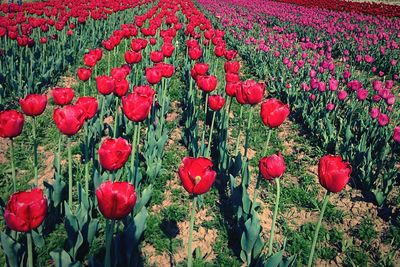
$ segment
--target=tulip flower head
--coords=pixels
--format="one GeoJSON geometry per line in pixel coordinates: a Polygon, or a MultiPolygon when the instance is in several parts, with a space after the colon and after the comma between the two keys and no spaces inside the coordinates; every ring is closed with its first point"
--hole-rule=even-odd
{"type": "Polygon", "coordinates": [[[262,103],[261,108],[260,115],[264,124],[268,127],[271,128],[277,128],[283,123],[290,113],[290,112],[289,108],[287,104],[283,104],[280,100],[273,98],[271,98],[266,100],[266,101],[262,103]]]}
{"type": "Polygon", "coordinates": [[[99,209],[100,211],[106,219],[117,220],[123,219],[125,217],[132,211],[136,203],[137,197],[134,186],[127,182],[114,182],[108,181],[102,183],[96,191],[96,195],[98,202],[99,209]]]}
{"type": "Polygon", "coordinates": [[[115,171],[121,168],[125,164],[129,157],[131,153],[131,146],[128,141],[122,138],[112,139],[114,138],[108,138],[103,141],[98,151],[99,155],[99,161],[103,168],[109,171],[115,171]]]}
{"type": "Polygon", "coordinates": [[[209,159],[202,157],[197,158],[189,157],[185,157],[182,162],[179,168],[179,175],[183,186],[188,193],[196,195],[200,195],[205,193],[209,191],[216,178],[216,172],[212,168],[213,164],[209,159]]]}
{"type": "Polygon", "coordinates": [[[62,106],[69,105],[71,102],[74,96],[74,92],[73,89],[69,88],[56,88],[52,90],[52,96],[55,104],[62,106]]]}
{"type": "Polygon", "coordinates": [[[283,156],[279,151],[277,154],[274,154],[270,156],[261,158],[259,162],[259,171],[263,178],[269,181],[272,181],[273,179],[281,177],[284,173],[286,169],[286,167],[283,156]]]}
{"type": "Polygon", "coordinates": [[[335,193],[340,192],[345,186],[348,183],[352,169],[349,163],[343,161],[341,156],[327,155],[320,159],[318,169],[318,175],[320,184],[326,189],[330,192],[335,193]]]}
{"type": "Polygon", "coordinates": [[[22,191],[12,194],[7,204],[4,214],[4,218],[6,223],[9,228],[15,231],[22,232],[28,232],[39,227],[42,223],[45,218],[47,211],[47,200],[44,196],[42,189],[36,188],[29,191],[22,191]]]}
{"type": "Polygon", "coordinates": [[[46,107],[47,103],[47,95],[33,94],[29,94],[31,95],[27,95],[24,99],[20,99],[19,102],[21,106],[23,112],[28,116],[37,116],[41,115],[44,111],[46,107]]]}
{"type": "Polygon", "coordinates": [[[20,135],[22,131],[24,123],[24,116],[20,112],[13,110],[8,110],[6,111],[1,111],[0,114],[0,137],[5,138],[12,138],[16,137],[20,135]]]}
{"type": "Polygon", "coordinates": [[[67,136],[71,136],[77,133],[82,127],[85,121],[86,115],[85,110],[81,106],[77,105],[70,105],[63,108],[55,108],[53,115],[53,119],[60,132],[67,136]]]}

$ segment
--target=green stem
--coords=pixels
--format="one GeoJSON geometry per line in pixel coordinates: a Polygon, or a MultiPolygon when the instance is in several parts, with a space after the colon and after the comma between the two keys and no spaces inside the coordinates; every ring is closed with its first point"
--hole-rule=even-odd
{"type": "Polygon", "coordinates": [[[257,180],[256,185],[254,191],[252,203],[252,211],[256,210],[255,209],[256,203],[256,201],[258,190],[260,183],[260,178],[261,177],[257,176],[257,180]]]}
{"type": "Polygon", "coordinates": [[[268,148],[272,132],[272,129],[267,128],[267,133],[268,131],[266,144],[265,146],[264,149],[262,156],[266,155],[268,148]]]}
{"type": "Polygon", "coordinates": [[[316,243],[317,241],[320,228],[321,224],[324,214],[328,201],[329,201],[330,193],[328,190],[327,193],[325,195],[323,202],[323,204],[318,222],[314,234],[313,241],[310,254],[309,257],[307,266],[310,267],[312,266],[316,243]]]}
{"type": "Polygon", "coordinates": [[[33,139],[34,157],[34,172],[35,186],[38,186],[38,159],[37,144],[36,127],[36,117],[33,117],[33,139]]]}
{"type": "Polygon", "coordinates": [[[13,186],[13,191],[16,192],[16,176],[14,160],[14,143],[12,138],[10,139],[11,143],[10,147],[11,165],[12,176],[13,186]]]}
{"type": "Polygon", "coordinates": [[[204,151],[204,145],[205,137],[206,127],[207,113],[208,101],[208,97],[206,93],[205,96],[206,98],[205,103],[204,110],[205,116],[203,126],[202,140],[201,143],[201,151],[200,151],[199,150],[199,154],[200,156],[200,152],[202,151],[204,151]]]}
{"type": "Polygon", "coordinates": [[[115,138],[117,137],[118,123],[118,111],[119,99],[117,96],[115,106],[115,115],[114,126],[113,137],[115,138]]]}
{"type": "Polygon", "coordinates": [[[131,162],[131,166],[132,182],[134,185],[135,168],[136,150],[136,142],[138,130],[138,124],[135,123],[133,136],[132,139],[132,145],[131,162]]]}
{"type": "Polygon", "coordinates": [[[268,252],[268,256],[272,254],[273,243],[274,239],[275,225],[279,207],[280,193],[280,180],[281,179],[277,178],[274,180],[276,181],[277,189],[276,195],[275,206],[273,216],[269,241],[268,252]]]}
{"type": "Polygon", "coordinates": [[[108,51],[108,73],[110,76],[110,72],[111,66],[109,65],[111,65],[110,61],[111,61],[110,57],[111,55],[111,51],[108,51]]]}
{"type": "Polygon", "coordinates": [[[114,229],[115,221],[113,220],[108,220],[107,218],[106,223],[106,248],[105,265],[103,266],[107,267],[111,267],[111,248],[112,240],[114,229]]]}
{"type": "Polygon", "coordinates": [[[246,159],[247,161],[247,154],[249,142],[251,131],[250,131],[252,120],[254,108],[255,107],[251,106],[250,111],[249,117],[248,119],[248,123],[246,131],[245,145],[244,150],[244,156],[246,159]]]}
{"type": "Polygon", "coordinates": [[[216,112],[214,110],[213,114],[211,126],[210,131],[208,142],[207,149],[205,155],[205,157],[209,157],[210,156],[210,152],[212,140],[213,127],[214,127],[215,116],[216,112]]]}
{"type": "Polygon", "coordinates": [[[85,136],[85,142],[86,140],[85,149],[85,186],[87,195],[89,196],[89,143],[88,132],[87,121],[84,126],[85,136]]]}
{"type": "Polygon", "coordinates": [[[28,232],[27,235],[27,241],[28,263],[28,267],[32,267],[34,266],[33,263],[33,254],[32,239],[31,232],[28,232]]]}
{"type": "Polygon", "coordinates": [[[57,171],[60,176],[61,173],[61,148],[62,138],[63,136],[60,132],[59,134],[58,149],[57,154],[58,162],[57,167],[57,171]]]}
{"type": "Polygon", "coordinates": [[[241,131],[242,120],[243,112],[243,105],[241,105],[239,119],[239,125],[238,134],[236,139],[236,143],[235,156],[237,156],[239,152],[239,146],[241,131]]]}
{"type": "Polygon", "coordinates": [[[68,139],[67,147],[68,153],[68,168],[69,186],[69,195],[68,204],[71,209],[72,207],[72,187],[73,183],[72,178],[72,158],[71,145],[71,141],[72,140],[68,139]]]}
{"type": "Polygon", "coordinates": [[[86,96],[86,82],[83,82],[83,95],[86,96]]]}
{"type": "Polygon", "coordinates": [[[189,230],[188,250],[188,262],[187,266],[190,267],[194,266],[193,265],[192,249],[193,233],[194,223],[196,206],[197,204],[197,197],[196,195],[193,199],[191,209],[191,214],[189,230]]]}

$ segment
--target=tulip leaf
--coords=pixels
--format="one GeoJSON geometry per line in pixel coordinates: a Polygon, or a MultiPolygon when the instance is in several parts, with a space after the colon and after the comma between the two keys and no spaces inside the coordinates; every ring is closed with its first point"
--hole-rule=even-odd
{"type": "Polygon", "coordinates": [[[260,221],[256,212],[254,212],[250,218],[245,222],[245,226],[244,231],[241,238],[241,244],[242,250],[240,254],[241,259],[249,265],[251,264],[252,260],[257,258],[261,251],[263,244],[260,237],[261,228],[260,221]]]}
{"type": "Polygon", "coordinates": [[[64,250],[60,249],[55,251],[50,252],[50,256],[51,256],[54,262],[54,266],[57,267],[77,267],[82,265],[78,262],[72,262],[71,256],[64,250]]]}
{"type": "Polygon", "coordinates": [[[1,235],[1,247],[3,251],[6,256],[6,259],[8,266],[20,266],[19,262],[20,263],[23,263],[22,259],[23,259],[24,250],[22,245],[15,240],[4,232],[2,232],[1,235]]]}

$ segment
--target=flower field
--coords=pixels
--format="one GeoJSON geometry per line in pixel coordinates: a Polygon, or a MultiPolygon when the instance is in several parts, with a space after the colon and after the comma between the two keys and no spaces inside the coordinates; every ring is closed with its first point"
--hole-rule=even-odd
{"type": "Polygon", "coordinates": [[[179,0],[67,1],[50,1],[0,5],[0,264],[7,266],[269,266],[398,266],[400,242],[400,108],[399,104],[400,46],[400,7],[388,4],[344,1],[270,0],[179,0]]]}

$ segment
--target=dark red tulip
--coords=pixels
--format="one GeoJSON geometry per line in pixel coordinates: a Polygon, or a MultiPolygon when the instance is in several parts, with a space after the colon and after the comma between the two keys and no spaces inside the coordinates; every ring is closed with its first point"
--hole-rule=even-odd
{"type": "Polygon", "coordinates": [[[258,83],[253,80],[248,80],[242,83],[241,82],[241,86],[236,92],[236,98],[239,103],[243,105],[243,104],[247,104],[254,105],[260,103],[264,95],[264,84],[262,83],[258,83]]]}
{"type": "Polygon", "coordinates": [[[280,152],[277,153],[270,156],[261,158],[259,162],[259,169],[260,173],[264,179],[271,181],[276,178],[277,178],[281,177],[284,173],[286,169],[286,165],[285,164],[284,159],[280,152]]]}
{"type": "Polygon", "coordinates": [[[222,96],[218,95],[209,95],[208,98],[208,102],[210,109],[211,109],[215,111],[221,110],[225,103],[225,99],[222,96]]]}
{"type": "Polygon", "coordinates": [[[156,67],[151,67],[153,68],[146,68],[146,77],[149,83],[152,84],[156,84],[160,82],[162,78],[162,70],[156,67]]]}
{"type": "Polygon", "coordinates": [[[56,88],[52,90],[52,96],[55,103],[56,104],[61,106],[68,105],[70,104],[74,96],[74,93],[73,89],[69,88],[56,88]]]}
{"type": "Polygon", "coordinates": [[[320,184],[326,189],[330,192],[336,193],[341,191],[349,181],[351,172],[352,171],[351,167],[349,163],[343,161],[341,156],[327,155],[320,159],[318,169],[318,175],[320,184]]]}
{"type": "Polygon", "coordinates": [[[117,81],[115,82],[115,86],[114,93],[116,96],[121,97],[125,95],[128,91],[129,87],[129,82],[125,79],[121,79],[123,80],[117,81]]]}
{"type": "Polygon", "coordinates": [[[107,181],[102,183],[96,191],[96,195],[100,212],[101,212],[106,219],[117,220],[123,219],[125,217],[132,211],[136,203],[137,198],[134,187],[133,185],[127,182],[115,182],[107,181]]]}
{"type": "Polygon", "coordinates": [[[237,90],[239,90],[241,86],[242,85],[238,82],[236,83],[226,83],[226,85],[225,90],[228,96],[234,97],[236,94],[237,90]]]}
{"type": "Polygon", "coordinates": [[[133,92],[127,96],[122,98],[122,108],[124,113],[129,120],[136,122],[140,122],[145,120],[148,116],[150,112],[153,101],[153,99],[155,92],[151,87],[147,86],[138,86],[140,87],[135,87],[133,92]]]}
{"type": "Polygon", "coordinates": [[[86,118],[84,109],[78,105],[70,105],[63,108],[55,108],[53,115],[53,119],[60,132],[68,136],[71,136],[77,133],[82,127],[84,123],[86,118]]]}
{"type": "Polygon", "coordinates": [[[174,66],[171,64],[169,64],[161,62],[159,63],[158,63],[154,66],[160,69],[164,78],[168,78],[172,77],[172,76],[174,72],[174,66]]]}
{"type": "Polygon", "coordinates": [[[85,114],[85,119],[87,120],[93,118],[97,112],[98,108],[98,103],[96,98],[94,97],[85,96],[77,99],[76,104],[77,105],[81,107],[84,110],[85,114]]]}
{"type": "Polygon", "coordinates": [[[125,139],[121,138],[114,139],[108,138],[103,141],[98,151],[99,155],[99,161],[103,168],[109,171],[115,171],[121,168],[125,164],[129,157],[131,153],[131,145],[125,139]]]}
{"type": "Polygon", "coordinates": [[[209,75],[207,76],[198,76],[196,81],[199,88],[205,92],[211,92],[216,89],[217,83],[217,79],[215,76],[209,75]]]}
{"type": "Polygon", "coordinates": [[[96,83],[98,91],[103,95],[108,95],[112,93],[114,91],[115,87],[115,81],[112,77],[104,75],[102,76],[98,76],[96,79],[96,83]]]}
{"type": "Polygon", "coordinates": [[[7,204],[4,214],[4,218],[6,223],[9,228],[15,231],[22,232],[28,232],[37,228],[41,225],[45,218],[47,211],[47,199],[45,198],[42,190],[38,188],[35,188],[29,191],[22,191],[12,194],[7,204]]]}
{"type": "Polygon", "coordinates": [[[24,123],[24,118],[23,114],[19,113],[18,111],[12,110],[9,110],[5,111],[1,111],[0,114],[0,137],[5,138],[13,138],[20,135],[22,131],[24,123]]]}
{"type": "Polygon", "coordinates": [[[398,126],[394,128],[394,132],[393,137],[394,141],[395,141],[400,144],[400,126],[398,126]]]}
{"type": "Polygon", "coordinates": [[[126,51],[124,56],[125,60],[128,64],[135,64],[140,62],[142,58],[142,56],[141,52],[130,51],[126,51]]]}
{"type": "Polygon", "coordinates": [[[24,113],[29,116],[37,116],[41,115],[44,111],[46,107],[47,103],[47,95],[33,94],[29,94],[31,95],[27,95],[24,99],[20,99],[19,102],[24,113]]]}
{"type": "Polygon", "coordinates": [[[290,111],[288,105],[283,103],[277,99],[273,98],[270,98],[265,101],[261,106],[260,116],[261,116],[263,122],[267,127],[271,128],[275,128],[280,126],[284,121],[290,113],[290,111]]]}
{"type": "Polygon", "coordinates": [[[236,56],[239,53],[235,50],[226,50],[224,53],[225,58],[229,61],[233,60],[236,56]]]}
{"type": "Polygon", "coordinates": [[[187,192],[191,194],[200,195],[205,193],[209,191],[216,178],[216,172],[212,169],[213,165],[210,159],[202,157],[197,158],[189,157],[185,157],[182,162],[179,168],[179,175],[183,186],[187,192]]]}
{"type": "Polygon", "coordinates": [[[86,81],[90,79],[92,72],[93,71],[89,68],[78,68],[77,73],[78,78],[82,81],[86,81]]]}

